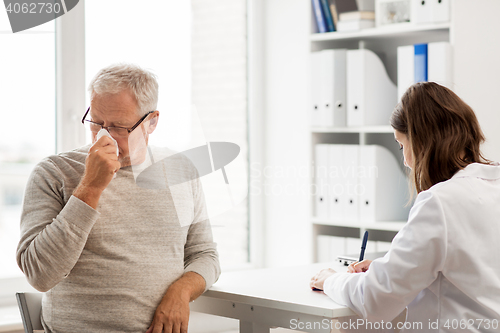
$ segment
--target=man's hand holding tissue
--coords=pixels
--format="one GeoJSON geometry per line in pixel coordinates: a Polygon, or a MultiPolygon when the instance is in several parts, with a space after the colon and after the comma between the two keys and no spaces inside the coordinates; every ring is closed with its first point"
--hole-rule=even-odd
{"type": "Polygon", "coordinates": [[[114,174],[120,169],[121,165],[118,159],[117,152],[117,148],[114,141],[109,136],[103,136],[92,145],[89,151],[85,164],[85,172],[80,183],[73,193],[73,195],[86,203],[96,210],[100,196],[105,188],[106,188],[113,178],[114,174]]]}

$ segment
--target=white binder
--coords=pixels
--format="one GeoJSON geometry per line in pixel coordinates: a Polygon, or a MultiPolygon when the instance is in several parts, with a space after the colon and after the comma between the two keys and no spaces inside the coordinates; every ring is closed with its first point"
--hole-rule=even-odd
{"type": "Polygon", "coordinates": [[[344,162],[342,170],[342,176],[345,177],[345,187],[344,198],[341,202],[342,206],[342,210],[345,222],[357,222],[359,218],[358,207],[359,196],[358,193],[358,180],[357,173],[358,165],[359,145],[343,145],[344,151],[344,162]]]}
{"type": "Polygon", "coordinates": [[[345,253],[346,243],[346,239],[347,238],[343,237],[330,236],[330,261],[335,261],[338,255],[341,255],[345,253]]]}
{"type": "Polygon", "coordinates": [[[340,144],[331,144],[329,150],[329,191],[328,195],[329,201],[329,220],[338,222],[344,220],[344,214],[343,210],[344,204],[341,202],[348,199],[345,195],[346,180],[343,176],[343,166],[345,162],[344,151],[344,146],[340,144]]]}
{"type": "Polygon", "coordinates": [[[331,236],[323,235],[317,235],[317,241],[316,246],[317,244],[318,257],[317,255],[318,262],[332,262],[336,260],[337,256],[345,253],[346,243],[346,238],[342,237],[331,236]]]}
{"type": "MultiPolygon", "coordinates": [[[[435,42],[428,44],[428,81],[432,81],[447,87],[453,89],[452,47],[449,42],[435,42]]],[[[398,63],[398,70],[399,68],[399,61],[398,63]]]]}
{"type": "Polygon", "coordinates": [[[411,0],[411,22],[419,24],[421,23],[440,22],[446,22],[450,20],[450,0],[411,0]]]}
{"type": "Polygon", "coordinates": [[[398,102],[400,102],[401,98],[404,93],[411,85],[415,83],[414,72],[415,65],[414,60],[414,45],[410,45],[406,46],[401,46],[397,48],[397,78],[398,102]]]}
{"type": "Polygon", "coordinates": [[[395,157],[387,148],[376,145],[367,145],[365,146],[360,146],[359,168],[358,172],[360,188],[360,194],[359,213],[360,221],[366,222],[385,221],[406,221],[408,217],[409,207],[405,207],[407,201],[409,197],[408,192],[408,184],[405,176],[398,162],[395,157]]]}
{"type": "Polygon", "coordinates": [[[323,116],[320,105],[321,104],[320,87],[319,87],[321,80],[321,62],[322,58],[321,56],[321,52],[312,52],[310,57],[311,81],[311,101],[310,112],[311,126],[323,126],[323,116]]]}
{"type": "Polygon", "coordinates": [[[328,168],[329,144],[317,144],[315,147],[315,182],[316,186],[315,205],[315,216],[327,220],[328,218],[328,197],[327,199],[328,191],[328,168]]]}
{"type": "Polygon", "coordinates": [[[330,236],[324,235],[318,235],[316,239],[317,257],[317,261],[320,262],[329,262],[330,260],[330,248],[331,244],[330,240],[330,236]]]}
{"type": "Polygon", "coordinates": [[[323,122],[322,126],[331,127],[346,127],[346,49],[336,49],[334,50],[324,50],[319,52],[321,56],[320,83],[319,87],[321,99],[321,111],[323,115],[323,122]]]}
{"type": "Polygon", "coordinates": [[[358,258],[359,260],[359,255],[361,248],[362,242],[363,241],[359,238],[346,237],[345,242],[345,250],[344,254],[353,254],[357,261],[358,258]]]}
{"type": "Polygon", "coordinates": [[[432,21],[432,9],[433,5],[432,3],[434,0],[424,0],[426,1],[418,0],[411,0],[411,17],[410,21],[417,24],[424,23],[428,23],[432,21]]]}
{"type": "Polygon", "coordinates": [[[431,4],[431,21],[434,22],[446,22],[450,20],[450,0],[426,0],[426,2],[430,2],[431,4]]]}
{"type": "Polygon", "coordinates": [[[347,122],[349,127],[358,126],[387,125],[391,113],[397,101],[397,90],[395,85],[390,79],[381,60],[374,52],[365,49],[347,51],[347,122]]]}

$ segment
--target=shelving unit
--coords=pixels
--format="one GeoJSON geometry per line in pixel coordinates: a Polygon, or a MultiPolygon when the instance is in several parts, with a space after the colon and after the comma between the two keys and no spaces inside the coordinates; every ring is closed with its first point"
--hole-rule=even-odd
{"type": "MultiPolygon", "coordinates": [[[[406,23],[369,29],[353,32],[312,33],[310,37],[310,51],[312,52],[328,49],[344,48],[349,49],[368,49],[376,53],[383,62],[389,76],[393,82],[397,84],[397,46],[444,41],[450,41],[451,22],[433,24],[417,25],[406,23]]],[[[314,145],[323,143],[338,144],[380,145],[390,150],[400,163],[401,169],[404,169],[402,156],[398,146],[395,142],[392,128],[388,126],[354,127],[337,128],[315,127],[311,128],[311,157],[314,162],[314,145]]],[[[331,221],[314,217],[314,197],[312,197],[313,216],[311,220],[313,232],[314,259],[318,258],[316,238],[320,235],[328,235],[342,237],[360,238],[365,230],[370,230],[370,241],[391,241],[395,235],[404,225],[406,221],[395,222],[379,221],[371,223],[331,221]]]]}
{"type": "Polygon", "coordinates": [[[387,39],[417,37],[423,33],[431,32],[434,33],[448,33],[450,26],[449,22],[442,23],[418,25],[410,23],[403,23],[372,28],[351,32],[339,32],[317,33],[311,34],[310,41],[315,42],[337,40],[362,40],[360,39],[369,40],[380,40],[387,39]]]}
{"type": "Polygon", "coordinates": [[[407,221],[378,221],[373,223],[361,222],[343,222],[331,221],[324,219],[313,217],[312,222],[316,224],[330,226],[334,226],[350,228],[356,228],[366,230],[380,230],[398,232],[407,221]]]}
{"type": "Polygon", "coordinates": [[[393,133],[393,130],[391,126],[373,126],[369,127],[339,127],[335,128],[321,127],[312,127],[310,132],[317,133],[393,133]]]}

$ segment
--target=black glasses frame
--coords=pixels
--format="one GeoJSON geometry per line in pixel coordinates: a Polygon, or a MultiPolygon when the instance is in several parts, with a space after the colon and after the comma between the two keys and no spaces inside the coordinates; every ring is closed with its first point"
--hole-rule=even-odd
{"type": "Polygon", "coordinates": [[[84,123],[85,125],[85,121],[91,123],[98,125],[105,129],[109,132],[109,128],[118,128],[127,130],[128,134],[129,134],[139,126],[147,117],[147,116],[156,111],[150,111],[143,116],[133,127],[129,128],[122,127],[116,126],[108,126],[106,127],[102,126],[102,124],[97,123],[90,120],[85,119],[89,112],[90,108],[89,106],[83,117],[81,121],[83,125],[84,123]]]}

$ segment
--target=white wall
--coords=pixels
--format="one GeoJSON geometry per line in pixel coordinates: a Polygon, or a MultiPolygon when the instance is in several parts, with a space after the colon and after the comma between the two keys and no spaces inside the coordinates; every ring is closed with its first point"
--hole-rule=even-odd
{"type": "Polygon", "coordinates": [[[500,21],[497,16],[500,11],[500,0],[455,0],[452,15],[455,22],[450,32],[454,50],[455,91],[462,99],[472,107],[478,118],[487,140],[483,148],[485,157],[500,162],[500,106],[498,102],[500,94],[500,21]]]}
{"type": "Polygon", "coordinates": [[[309,148],[310,144],[309,121],[307,113],[309,79],[308,68],[309,61],[310,1],[300,0],[265,0],[264,9],[264,71],[265,90],[264,107],[264,145],[265,149],[264,201],[265,266],[272,267],[304,264],[312,261],[312,230],[310,222],[309,168],[309,148]]]}

